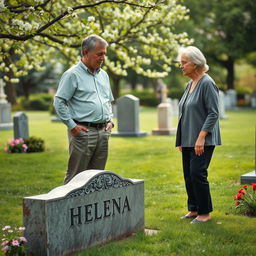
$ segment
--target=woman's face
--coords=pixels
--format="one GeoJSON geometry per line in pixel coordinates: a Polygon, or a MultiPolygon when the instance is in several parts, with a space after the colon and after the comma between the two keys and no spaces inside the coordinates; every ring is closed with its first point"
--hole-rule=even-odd
{"type": "Polygon", "coordinates": [[[182,71],[183,75],[190,77],[191,77],[191,73],[193,75],[194,71],[195,73],[196,66],[195,64],[190,62],[187,56],[183,55],[181,57],[180,63],[180,67],[182,71]]]}

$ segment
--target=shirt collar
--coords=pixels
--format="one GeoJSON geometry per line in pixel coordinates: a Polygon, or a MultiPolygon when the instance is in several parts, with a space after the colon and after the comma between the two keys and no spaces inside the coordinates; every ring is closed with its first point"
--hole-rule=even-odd
{"type": "Polygon", "coordinates": [[[101,69],[99,68],[100,69],[96,70],[96,72],[92,73],[84,63],[80,60],[78,64],[82,69],[89,73],[93,75],[95,75],[99,73],[101,69]]]}

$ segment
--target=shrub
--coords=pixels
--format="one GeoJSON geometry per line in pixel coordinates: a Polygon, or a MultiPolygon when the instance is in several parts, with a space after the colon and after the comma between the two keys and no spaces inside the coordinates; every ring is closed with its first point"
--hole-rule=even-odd
{"type": "Polygon", "coordinates": [[[20,103],[20,104],[24,110],[48,110],[53,100],[53,96],[50,94],[43,93],[41,94],[35,94],[31,95],[28,99],[24,97],[24,96],[19,99],[20,103]]]}
{"type": "MultiPolygon", "coordinates": [[[[150,91],[145,90],[141,91],[137,91],[135,90],[128,93],[140,99],[140,105],[147,106],[157,106],[159,103],[159,99],[157,99],[155,93],[150,91]]],[[[122,95],[128,94],[126,93],[122,93],[122,95]]]]}
{"type": "Polygon", "coordinates": [[[56,115],[56,112],[54,107],[53,104],[50,104],[49,109],[50,114],[52,115],[56,115]]]}
{"type": "Polygon", "coordinates": [[[6,152],[11,153],[25,153],[38,152],[42,152],[45,150],[44,141],[43,139],[32,136],[26,139],[21,138],[15,139],[10,139],[7,143],[5,149],[6,152]]]}
{"type": "Polygon", "coordinates": [[[27,146],[27,151],[28,153],[35,152],[43,152],[45,150],[44,141],[43,139],[32,136],[33,137],[30,137],[24,140],[24,141],[27,146]]]}

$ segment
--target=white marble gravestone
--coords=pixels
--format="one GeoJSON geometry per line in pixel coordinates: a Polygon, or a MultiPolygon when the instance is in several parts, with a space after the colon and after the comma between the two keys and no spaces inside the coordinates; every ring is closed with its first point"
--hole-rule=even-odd
{"type": "Polygon", "coordinates": [[[27,247],[29,255],[44,256],[62,256],[96,245],[102,244],[108,241],[130,235],[135,232],[144,230],[144,181],[135,179],[125,179],[110,171],[94,170],[87,170],[78,174],[67,184],[56,188],[46,194],[27,197],[23,198],[23,213],[24,225],[26,228],[24,235],[28,239],[27,247]]]}
{"type": "Polygon", "coordinates": [[[224,99],[225,97],[225,105],[226,109],[232,110],[237,108],[237,94],[235,90],[234,89],[230,89],[228,90],[227,90],[224,99]]]}
{"type": "Polygon", "coordinates": [[[5,83],[4,83],[3,79],[0,79],[0,130],[7,130],[12,129],[13,125],[11,121],[11,104],[7,102],[5,93],[4,92],[4,87],[5,83]]]}
{"type": "Polygon", "coordinates": [[[228,119],[227,115],[225,113],[225,107],[224,98],[225,96],[223,91],[219,90],[219,111],[220,119],[223,120],[228,119]]]}
{"type": "Polygon", "coordinates": [[[21,138],[25,139],[29,137],[28,120],[28,118],[26,114],[22,112],[19,112],[15,114],[13,118],[14,128],[14,138],[21,138]]]}
{"type": "Polygon", "coordinates": [[[139,126],[139,99],[133,95],[127,94],[117,99],[117,120],[118,132],[114,132],[113,131],[112,136],[119,136],[134,137],[138,137],[145,136],[148,134],[145,132],[141,132],[139,126]]]}
{"type": "Polygon", "coordinates": [[[162,103],[159,104],[157,108],[158,118],[158,128],[157,128],[152,131],[152,135],[175,135],[176,133],[176,129],[174,128],[172,128],[172,113],[170,101],[168,103],[167,98],[167,88],[165,84],[163,82],[162,89],[162,103]]]}

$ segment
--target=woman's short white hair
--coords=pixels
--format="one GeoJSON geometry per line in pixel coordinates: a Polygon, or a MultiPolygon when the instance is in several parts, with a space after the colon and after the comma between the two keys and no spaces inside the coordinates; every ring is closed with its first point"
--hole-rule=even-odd
{"type": "Polygon", "coordinates": [[[179,50],[178,59],[180,62],[181,56],[186,56],[190,62],[198,66],[198,67],[202,67],[205,72],[206,72],[209,70],[209,66],[207,64],[205,56],[203,54],[197,47],[193,46],[187,46],[189,47],[180,48],[179,50]]]}

